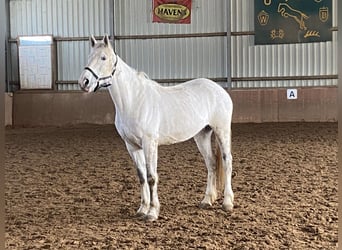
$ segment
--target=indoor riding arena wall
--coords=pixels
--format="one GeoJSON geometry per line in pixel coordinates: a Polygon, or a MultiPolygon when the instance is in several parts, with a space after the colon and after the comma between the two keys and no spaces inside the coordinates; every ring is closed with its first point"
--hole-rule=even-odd
{"type": "MultiPolygon", "coordinates": [[[[78,92],[55,92],[19,91],[11,95],[6,95],[6,124],[17,126],[56,126],[82,124],[113,124],[115,112],[113,104],[107,91],[103,91],[93,94],[78,92]]],[[[266,89],[230,90],[228,91],[234,103],[233,122],[238,123],[282,122],[304,121],[305,122],[337,122],[337,87],[319,87],[315,88],[298,88],[297,99],[287,99],[287,89],[266,89]]]]}

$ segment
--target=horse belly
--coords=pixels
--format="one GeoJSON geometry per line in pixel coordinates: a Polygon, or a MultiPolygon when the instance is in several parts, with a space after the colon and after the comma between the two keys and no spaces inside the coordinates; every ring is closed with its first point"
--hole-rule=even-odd
{"type": "Polygon", "coordinates": [[[174,129],[173,131],[161,132],[158,139],[158,144],[161,145],[168,145],[177,143],[185,141],[192,138],[193,137],[204,127],[200,128],[199,127],[198,125],[196,128],[192,127],[185,130],[178,130],[174,129]]]}
{"type": "Polygon", "coordinates": [[[179,108],[169,112],[164,112],[164,118],[161,122],[159,128],[159,143],[164,145],[167,144],[171,144],[179,142],[185,141],[193,137],[208,124],[207,116],[202,113],[197,112],[187,109],[183,109],[179,108]]]}

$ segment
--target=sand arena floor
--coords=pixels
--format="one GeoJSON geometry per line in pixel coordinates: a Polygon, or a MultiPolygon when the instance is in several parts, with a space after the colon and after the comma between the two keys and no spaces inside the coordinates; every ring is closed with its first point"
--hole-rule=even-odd
{"type": "Polygon", "coordinates": [[[337,159],[337,123],[282,123],[278,124],[233,124],[233,169],[235,173],[233,188],[235,195],[235,211],[229,214],[220,209],[221,203],[215,203],[211,209],[200,209],[198,205],[204,194],[206,182],[206,168],[193,140],[178,144],[159,147],[159,197],[161,204],[160,220],[152,223],[143,222],[134,217],[140,202],[140,189],[135,170],[122,141],[117,134],[113,126],[93,126],[87,125],[71,127],[24,128],[6,129],[6,194],[6,249],[187,249],[191,248],[206,249],[337,249],[338,230],[337,199],[338,174],[337,159]]]}

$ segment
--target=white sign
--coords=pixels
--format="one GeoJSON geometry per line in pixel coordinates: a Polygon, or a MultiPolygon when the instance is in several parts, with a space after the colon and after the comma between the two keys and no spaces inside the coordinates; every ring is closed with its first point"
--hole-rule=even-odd
{"type": "Polygon", "coordinates": [[[297,89],[287,89],[287,99],[297,99],[298,95],[297,97],[297,89]]]}

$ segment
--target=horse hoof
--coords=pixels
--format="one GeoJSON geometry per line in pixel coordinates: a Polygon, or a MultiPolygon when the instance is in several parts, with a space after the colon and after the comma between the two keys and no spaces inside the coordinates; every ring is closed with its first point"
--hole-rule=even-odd
{"type": "Polygon", "coordinates": [[[223,203],[222,208],[225,212],[232,212],[233,210],[233,204],[224,204],[223,203]]]}
{"type": "Polygon", "coordinates": [[[152,222],[157,220],[158,218],[156,216],[150,215],[146,215],[143,217],[144,221],[148,222],[152,222]]]}
{"type": "Polygon", "coordinates": [[[208,209],[212,207],[212,205],[208,203],[200,203],[199,206],[199,208],[204,209],[208,209]]]}
{"type": "Polygon", "coordinates": [[[146,216],[146,214],[141,212],[137,212],[135,215],[136,218],[144,218],[142,217],[146,216]]]}

